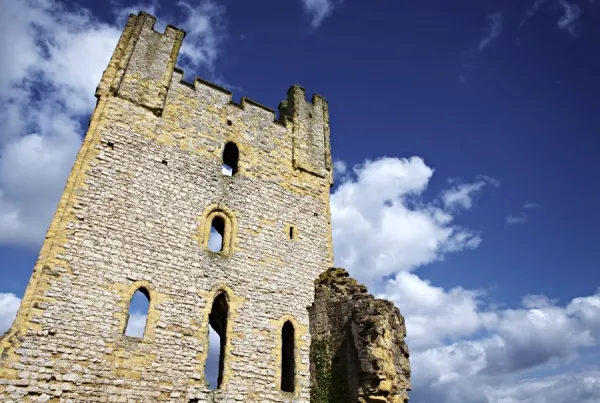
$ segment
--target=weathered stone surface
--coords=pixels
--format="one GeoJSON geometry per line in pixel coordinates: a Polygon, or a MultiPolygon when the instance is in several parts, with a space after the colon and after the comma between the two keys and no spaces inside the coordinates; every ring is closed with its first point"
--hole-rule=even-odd
{"type": "Polygon", "coordinates": [[[316,94],[307,102],[304,89],[294,84],[281,104],[277,121],[274,111],[248,99],[233,104],[230,92],[202,80],[183,82],[183,71],[174,67],[185,32],[167,25],[164,34],[153,30],[155,18],[143,12],[130,17],[96,92],[98,103],[41,250],[14,324],[0,340],[0,401],[129,402],[208,402],[231,401],[260,402],[308,402],[311,396],[309,363],[332,368],[316,375],[315,401],[324,401],[318,393],[329,393],[332,378],[348,380],[339,395],[365,401],[390,401],[408,388],[408,353],[402,342],[405,333],[403,319],[390,303],[372,299],[361,286],[349,280],[321,276],[315,293],[314,279],[333,263],[329,194],[333,178],[329,138],[329,117],[326,99],[316,94]],[[220,389],[210,391],[203,372],[207,356],[209,323],[223,336],[220,389]],[[149,309],[143,338],[124,336],[131,298],[138,289],[149,298],[149,309]],[[226,144],[235,143],[239,158],[234,176],[221,173],[226,144]],[[218,221],[223,235],[223,249],[215,254],[207,248],[212,220],[218,221]],[[311,350],[309,323],[316,340],[311,350]],[[308,306],[318,319],[310,324],[308,306]],[[328,365],[339,355],[342,365],[328,365]]]}
{"type": "Polygon", "coordinates": [[[164,33],[155,32],[153,16],[143,13],[131,16],[95,94],[98,99],[88,130],[43,245],[14,324],[0,343],[0,401],[167,401],[180,402],[233,401],[309,401],[309,319],[306,307],[313,303],[313,279],[332,263],[329,192],[332,179],[327,101],[318,95],[308,102],[301,86],[290,87],[278,121],[274,111],[247,99],[238,104],[231,102],[231,92],[200,80],[187,84],[174,64],[185,33],[168,25],[164,33]],[[221,390],[209,391],[204,379],[210,309],[219,293],[225,293],[228,307],[223,332],[226,336],[221,390]],[[130,299],[137,290],[144,290],[151,302],[143,339],[124,336],[130,299]],[[280,391],[282,328],[288,320],[294,326],[295,391],[280,391]],[[222,153],[227,142],[234,142],[239,150],[238,172],[232,176],[222,175],[222,153]],[[207,250],[211,222],[216,216],[224,221],[224,249],[217,254],[207,250]]]}
{"type": "Polygon", "coordinates": [[[410,370],[408,349],[404,341],[406,334],[404,319],[397,308],[389,301],[375,298],[367,292],[366,287],[350,277],[344,269],[331,268],[319,276],[315,281],[315,300],[310,308],[311,358],[310,362],[312,382],[311,399],[312,403],[333,402],[404,402],[408,400],[407,392],[410,388],[410,370]]]}

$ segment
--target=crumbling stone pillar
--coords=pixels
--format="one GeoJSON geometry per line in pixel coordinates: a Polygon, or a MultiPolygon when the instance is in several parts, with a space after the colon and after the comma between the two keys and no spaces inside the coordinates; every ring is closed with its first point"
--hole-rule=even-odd
{"type": "Polygon", "coordinates": [[[310,365],[311,377],[311,403],[356,402],[391,402],[396,403],[407,402],[410,388],[410,369],[408,348],[404,342],[406,331],[404,319],[397,308],[389,301],[375,298],[367,292],[366,287],[350,277],[346,270],[338,268],[331,268],[315,279],[315,301],[309,309],[311,340],[310,365]]]}

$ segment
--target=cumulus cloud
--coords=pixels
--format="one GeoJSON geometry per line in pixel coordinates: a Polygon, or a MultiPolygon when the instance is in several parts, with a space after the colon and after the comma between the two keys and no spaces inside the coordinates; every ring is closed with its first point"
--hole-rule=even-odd
{"type": "Polygon", "coordinates": [[[479,43],[478,49],[480,53],[484,51],[493,41],[499,37],[502,31],[503,27],[503,19],[502,14],[498,13],[495,13],[488,15],[487,20],[486,33],[481,39],[479,43]]]}
{"type": "MultiPolygon", "coordinates": [[[[55,0],[0,0],[3,12],[0,16],[0,35],[11,40],[0,42],[0,68],[3,73],[0,77],[0,124],[3,129],[0,135],[0,243],[39,245],[50,221],[85,131],[85,121],[95,104],[94,92],[120,35],[126,14],[119,10],[115,11],[119,24],[102,22],[93,17],[87,9],[69,10],[55,0]]],[[[170,18],[169,21],[188,30],[188,35],[181,52],[183,67],[214,71],[214,65],[219,53],[220,40],[224,37],[223,8],[212,1],[203,1],[196,4],[178,2],[179,7],[185,11],[183,19],[170,18]]],[[[142,5],[143,9],[156,13],[157,5],[142,5]]],[[[140,10],[127,9],[136,13],[140,10]]]]}
{"type": "Polygon", "coordinates": [[[14,320],[21,301],[15,294],[9,293],[0,293],[0,336],[9,329],[12,324],[14,320]]]}
{"type": "Polygon", "coordinates": [[[394,302],[400,309],[407,319],[409,327],[408,340],[410,349],[420,349],[442,344],[443,340],[459,339],[471,335],[481,328],[484,322],[494,320],[488,313],[479,312],[479,305],[483,304],[478,298],[486,293],[482,291],[468,290],[458,287],[447,291],[439,287],[434,286],[412,273],[402,272],[387,282],[386,291],[382,296],[394,302]]]}
{"type": "MultiPolygon", "coordinates": [[[[526,295],[519,307],[502,310],[487,300],[491,290],[472,290],[457,286],[447,290],[419,277],[419,267],[443,258],[448,253],[475,248],[480,243],[479,233],[456,225],[458,212],[474,208],[473,198],[489,185],[500,185],[492,178],[478,175],[473,182],[451,181],[449,187],[428,203],[423,196],[434,171],[419,158],[384,158],[347,168],[347,175],[331,197],[335,260],[337,265],[347,268],[352,275],[371,286],[370,291],[395,303],[406,318],[413,377],[412,401],[449,403],[468,402],[542,402],[561,390],[560,380],[572,377],[566,373],[558,377],[541,377],[531,380],[537,370],[553,369],[556,374],[566,364],[577,360],[583,349],[599,348],[600,338],[600,292],[591,296],[576,298],[564,305],[543,295],[526,295]]],[[[590,380],[589,395],[600,398],[594,382],[590,380]]],[[[571,390],[575,396],[583,396],[579,390],[571,390]]],[[[574,383],[573,388],[582,387],[582,383],[574,383]]],[[[526,203],[528,209],[534,208],[533,203],[526,203]]]]}
{"type": "MultiPolygon", "coordinates": [[[[561,306],[543,296],[529,296],[524,298],[522,307],[516,309],[494,310],[481,299],[484,294],[458,288],[447,291],[425,284],[412,274],[407,274],[414,277],[408,284],[418,283],[416,287],[399,286],[405,279],[390,281],[390,289],[396,291],[390,296],[400,308],[406,318],[413,376],[413,391],[410,397],[416,401],[433,402],[546,402],[557,389],[565,388],[564,397],[569,389],[575,396],[583,396],[580,381],[568,387],[560,384],[560,379],[574,378],[574,374],[564,373],[559,377],[540,376],[532,380],[536,370],[552,369],[560,374],[560,366],[575,361],[583,348],[597,348],[600,343],[600,310],[600,292],[588,297],[575,298],[565,306],[561,306]],[[418,292],[424,295],[424,308],[419,300],[411,297],[418,292]]],[[[599,373],[589,374],[590,387],[586,399],[600,399],[599,373]]],[[[576,402],[581,400],[562,400],[550,399],[554,401],[576,402]]]]}
{"type": "MultiPolygon", "coordinates": [[[[497,181],[480,175],[471,182],[454,182],[431,200],[425,200],[425,193],[434,171],[420,158],[384,158],[351,167],[337,160],[333,169],[343,176],[331,199],[336,264],[349,269],[352,274],[371,286],[371,290],[394,301],[406,317],[413,372],[412,402],[492,402],[497,403],[561,401],[586,403],[600,400],[600,372],[595,368],[560,374],[561,365],[578,359],[582,349],[597,349],[600,338],[600,293],[576,298],[564,305],[542,295],[527,295],[517,308],[500,310],[486,301],[489,291],[453,287],[447,290],[419,277],[417,268],[442,259],[450,253],[477,248],[481,241],[480,232],[457,225],[459,213],[474,208],[478,196],[497,181]],[[534,373],[549,368],[559,375],[545,376],[534,373]]],[[[98,21],[83,8],[73,13],[52,0],[0,0],[4,11],[0,16],[0,32],[13,40],[0,43],[0,53],[12,56],[0,58],[0,121],[3,129],[0,138],[0,243],[38,244],[43,237],[84,132],[81,122],[94,106],[93,93],[123,27],[98,21]]],[[[184,65],[211,70],[219,56],[219,46],[223,33],[223,10],[212,1],[195,4],[178,3],[187,12],[183,20],[168,19],[198,39],[186,42],[190,48],[181,51],[184,65]]],[[[10,326],[20,302],[15,294],[0,294],[0,332],[10,326]]],[[[331,13],[333,7],[329,1],[303,1],[315,28],[331,13]]],[[[130,316],[131,333],[142,336],[146,317],[138,312],[130,316]]],[[[482,51],[500,34],[502,23],[490,18],[491,40],[479,45],[482,51]]],[[[210,348],[207,367],[215,369],[219,350],[210,348]]],[[[156,15],[157,3],[142,7],[156,15]]],[[[216,333],[210,332],[211,346],[218,345],[216,333]]],[[[208,369],[207,378],[216,380],[216,371],[208,369]]]]}
{"type": "Polygon", "coordinates": [[[433,173],[433,169],[427,166],[421,158],[413,157],[408,159],[384,158],[355,166],[331,196],[331,205],[335,256],[337,265],[347,268],[360,280],[370,285],[376,280],[399,271],[408,271],[425,264],[442,259],[446,253],[475,248],[481,241],[478,233],[453,224],[454,217],[450,211],[423,200],[422,196],[433,173]]]}
{"type": "Polygon", "coordinates": [[[335,0],[301,0],[302,6],[304,10],[309,16],[311,19],[311,24],[313,28],[318,28],[326,18],[331,15],[335,7],[335,0]]]}

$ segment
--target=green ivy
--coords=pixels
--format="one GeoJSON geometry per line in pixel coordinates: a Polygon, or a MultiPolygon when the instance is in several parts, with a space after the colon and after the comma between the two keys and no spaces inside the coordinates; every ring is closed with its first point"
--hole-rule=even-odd
{"type": "Polygon", "coordinates": [[[331,343],[329,339],[325,338],[316,339],[311,340],[310,358],[311,362],[314,366],[313,383],[310,394],[311,399],[311,403],[345,403],[350,401],[349,391],[347,381],[341,372],[332,370],[331,359],[331,343]]]}

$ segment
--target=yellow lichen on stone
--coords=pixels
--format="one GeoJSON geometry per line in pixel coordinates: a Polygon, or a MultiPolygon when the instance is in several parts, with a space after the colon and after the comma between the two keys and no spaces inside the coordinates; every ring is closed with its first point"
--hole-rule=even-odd
{"type": "Polygon", "coordinates": [[[233,332],[233,326],[238,317],[238,312],[240,308],[245,302],[245,298],[235,295],[231,289],[224,283],[219,283],[209,292],[199,292],[199,295],[208,303],[206,303],[201,322],[202,324],[199,328],[195,336],[201,343],[205,347],[202,352],[197,355],[198,364],[194,371],[204,377],[206,360],[208,355],[209,339],[209,317],[212,308],[212,304],[216,297],[223,293],[226,297],[228,306],[227,324],[226,331],[227,343],[224,354],[224,363],[222,384],[222,388],[225,388],[231,375],[230,366],[232,361],[236,359],[231,353],[233,344],[238,340],[243,340],[245,335],[233,332]]]}
{"type": "Polygon", "coordinates": [[[284,315],[280,318],[275,320],[270,320],[271,329],[275,329],[271,335],[272,339],[275,340],[275,346],[271,354],[275,361],[275,375],[273,381],[281,394],[288,398],[297,396],[300,389],[299,380],[297,376],[294,379],[295,388],[293,392],[281,392],[281,385],[282,351],[282,330],[283,326],[286,322],[290,322],[294,329],[294,352],[295,368],[296,372],[308,370],[308,366],[302,362],[300,351],[304,349],[306,345],[306,336],[308,333],[308,326],[299,324],[294,316],[290,315],[284,315]]]}
{"type": "MultiPolygon", "coordinates": [[[[163,34],[154,30],[155,18],[143,12],[129,19],[96,92],[98,100],[89,127],[49,229],[13,327],[0,342],[0,374],[6,383],[0,386],[0,401],[27,401],[29,395],[52,390],[60,401],[238,401],[307,402],[310,394],[308,307],[313,302],[314,278],[333,262],[329,194],[332,178],[327,102],[319,95],[307,102],[302,87],[292,86],[279,108],[278,120],[274,111],[244,97],[238,105],[230,92],[199,78],[189,84],[175,64],[185,33],[168,25],[163,34]],[[204,382],[210,320],[224,335],[222,385],[212,392],[204,382]],[[289,319],[295,334],[295,386],[293,394],[280,392],[282,327],[289,319]],[[131,297],[142,286],[150,300],[143,338],[124,336],[128,322],[131,297]],[[223,220],[223,249],[215,254],[207,249],[213,220],[223,220]],[[223,321],[224,297],[227,302],[226,325],[223,321]],[[221,166],[230,165],[231,176],[221,166]],[[232,161],[226,150],[234,150],[232,161]]],[[[372,352],[383,361],[385,343],[372,352]]]]}
{"type": "Polygon", "coordinates": [[[211,229],[214,219],[218,217],[224,221],[224,232],[222,235],[222,250],[218,253],[224,256],[230,256],[235,250],[237,239],[238,228],[236,214],[224,204],[218,203],[206,207],[202,215],[197,218],[198,228],[197,233],[192,237],[206,250],[208,250],[208,244],[210,237],[211,229]]]}

